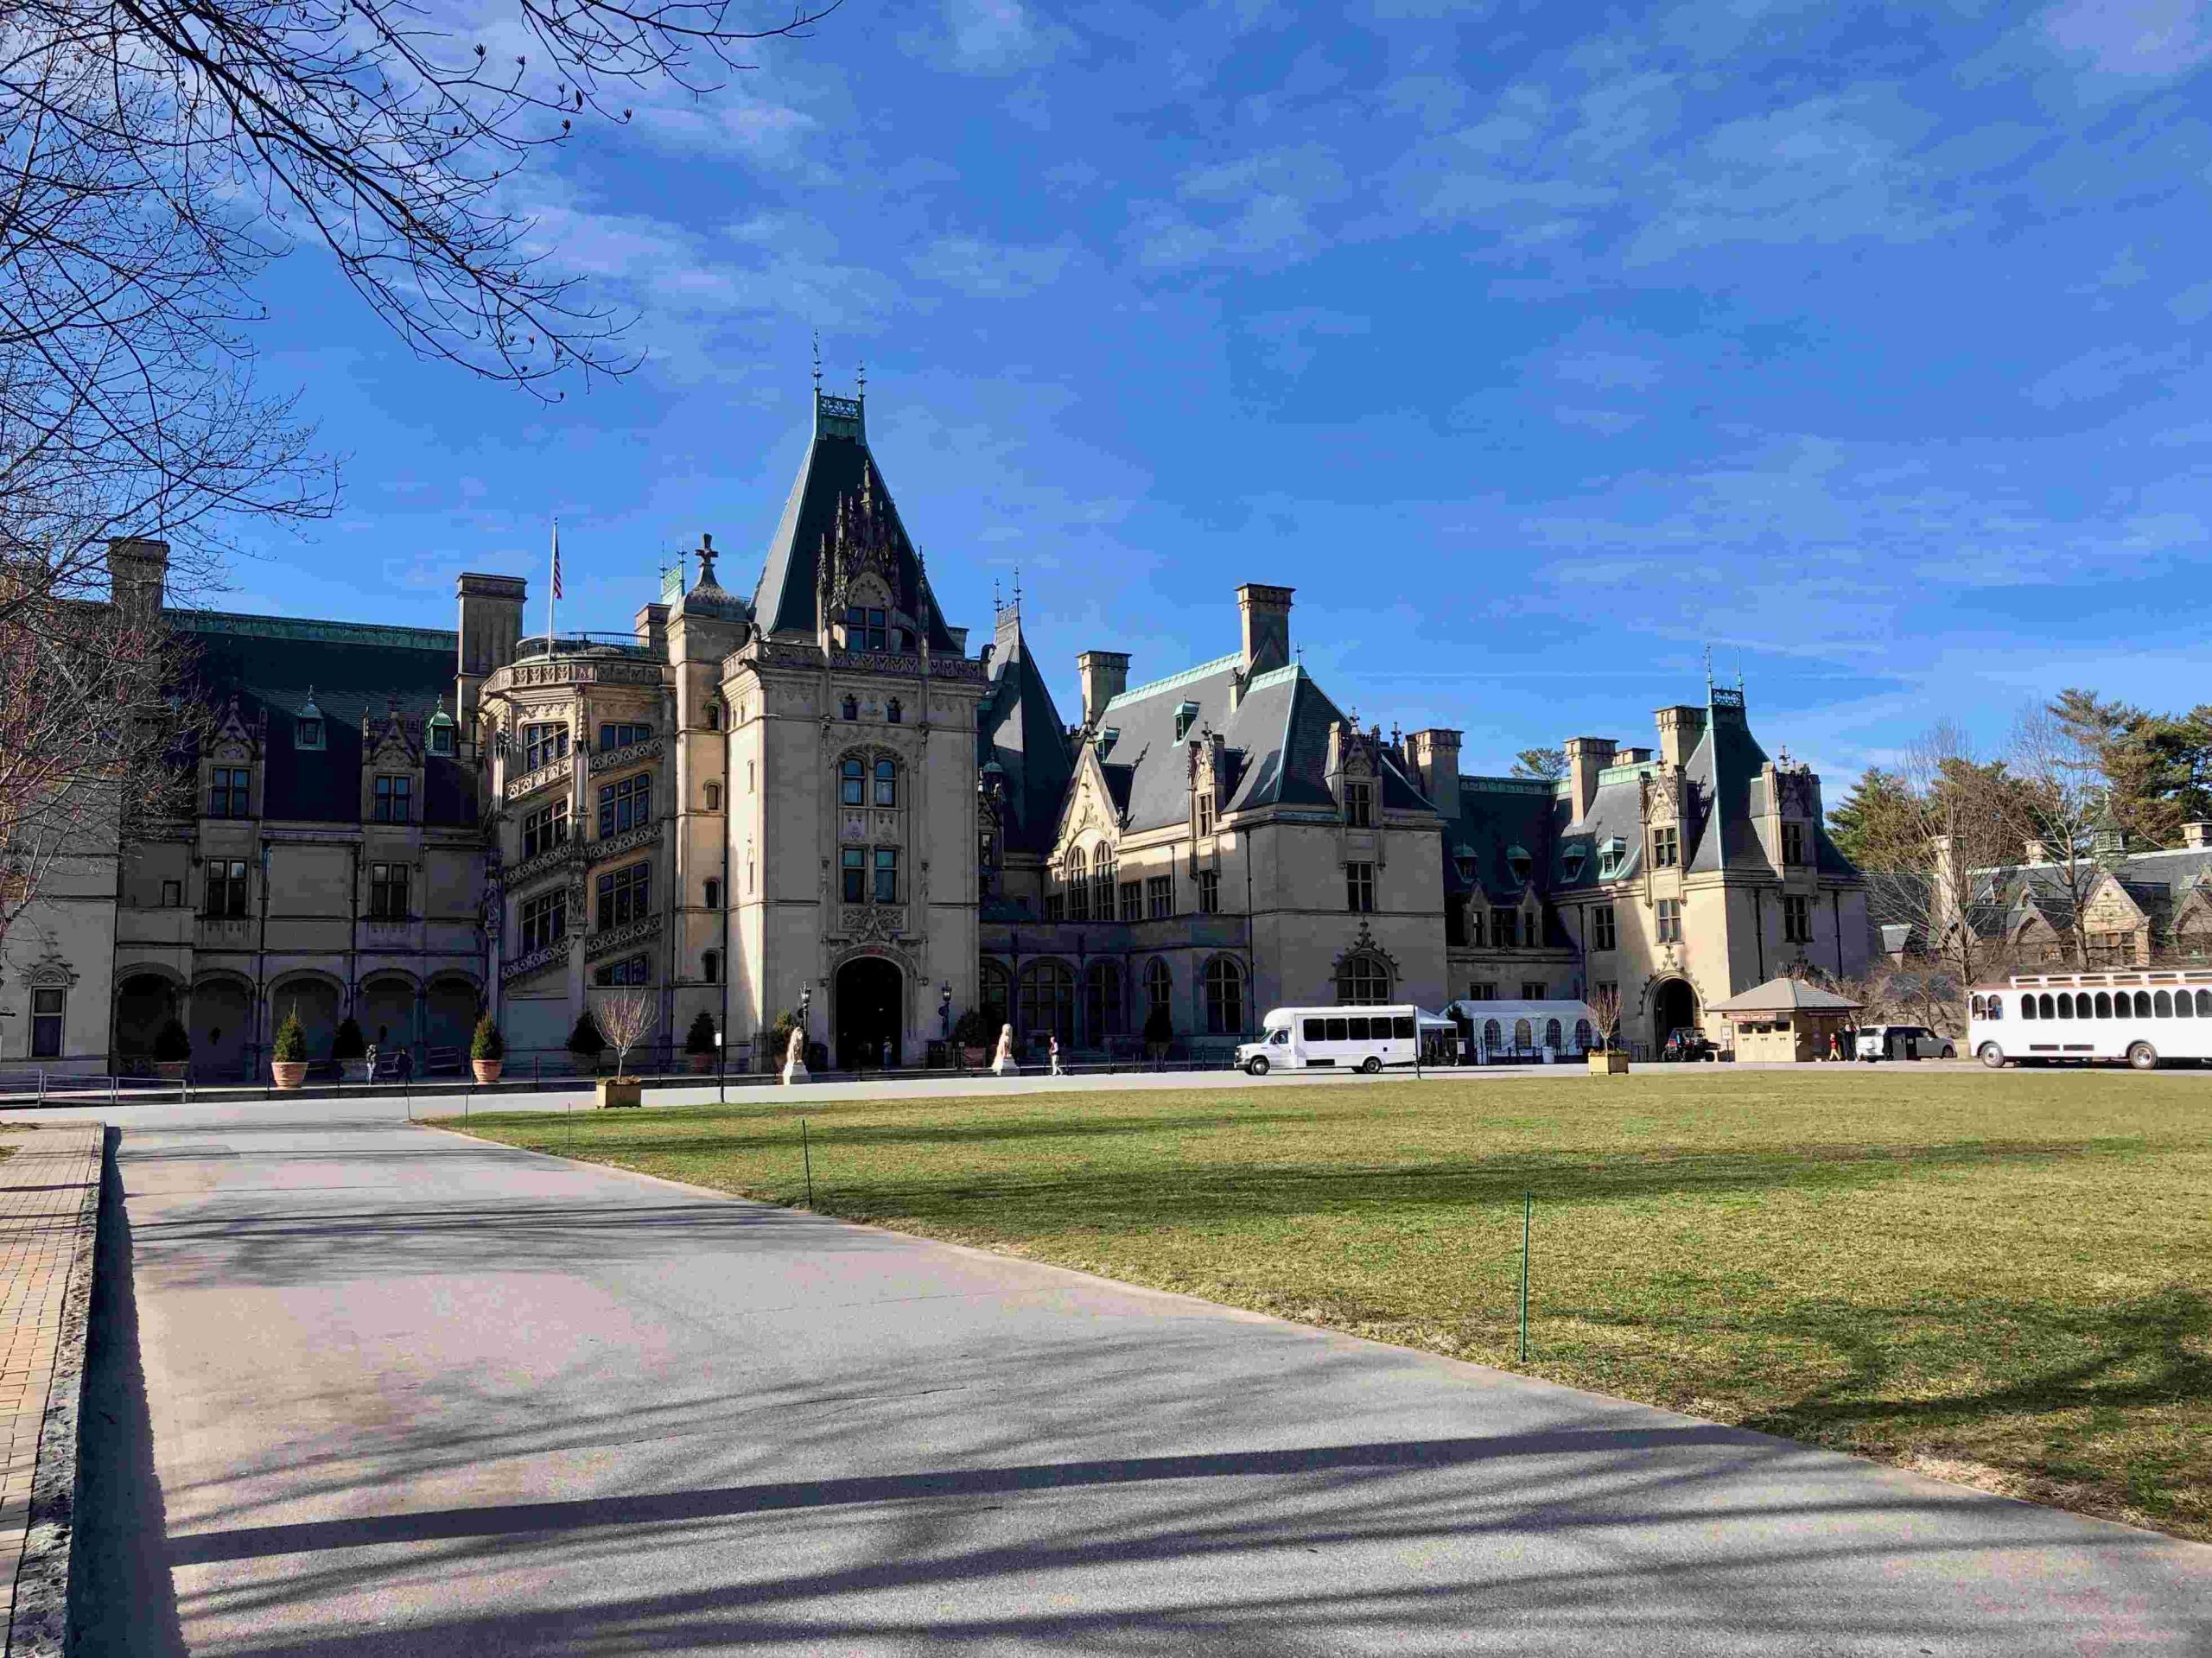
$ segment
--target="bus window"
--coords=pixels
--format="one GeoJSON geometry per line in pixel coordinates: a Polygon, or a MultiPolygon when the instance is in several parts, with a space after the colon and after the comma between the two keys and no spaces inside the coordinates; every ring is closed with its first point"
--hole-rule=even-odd
{"type": "Polygon", "coordinates": [[[2193,1013],[2192,998],[2188,989],[2180,989],[2174,994],[2174,1015],[2178,1018],[2190,1018],[2193,1013]]]}
{"type": "Polygon", "coordinates": [[[1970,1014],[1972,1018],[1981,1019],[1986,1017],[1985,1001],[1981,995],[1976,994],[1970,998],[1970,1014]]]}
{"type": "Polygon", "coordinates": [[[2056,1015],[2062,1020],[2073,1019],[2075,1012],[2072,994],[2061,992],[2056,998],[2056,1015]]]}
{"type": "Polygon", "coordinates": [[[1351,1016],[1347,1019],[1347,1040],[1363,1041],[1370,1039],[1370,1020],[1364,1016],[1351,1016]]]}
{"type": "Polygon", "coordinates": [[[2095,997],[2095,1007],[2096,1016],[2100,1018],[2108,1018],[2112,1016],[2111,997],[2108,993],[2098,992],[2095,997]]]}
{"type": "Polygon", "coordinates": [[[2199,1017],[2212,1018],[2212,989],[2199,989],[2195,993],[2196,1010],[2199,1017]]]}
{"type": "Polygon", "coordinates": [[[2171,993],[2161,988],[2156,994],[2154,999],[2154,1016],[2159,1018],[2172,1018],[2172,1001],[2171,993]]]}
{"type": "Polygon", "coordinates": [[[1330,1017],[1326,1021],[1326,1039],[1332,1042],[1340,1042],[1347,1039],[1347,1020],[1342,1017],[1330,1017]]]}
{"type": "Polygon", "coordinates": [[[1308,1018],[1304,1020],[1303,1039],[1308,1043],[1318,1043],[1325,1040],[1325,1025],[1324,1020],[1318,1018],[1308,1018]]]}
{"type": "Polygon", "coordinates": [[[1994,1022],[2003,1019],[2003,1000],[2000,995],[1992,994],[1986,999],[1987,1018],[1994,1022]]]}
{"type": "Polygon", "coordinates": [[[2020,1004],[2019,1015],[2022,1020],[2032,1020],[2037,1017],[2037,997],[2032,994],[2023,994],[2020,1004]]]}
{"type": "Polygon", "coordinates": [[[1392,1022],[1393,1034],[1399,1039],[1413,1039],[1416,1034],[1415,1021],[1413,1016],[1394,1016],[1392,1022]]]}
{"type": "Polygon", "coordinates": [[[2040,993],[2037,1000],[2039,1015],[2045,1020],[2049,1020],[2056,1017],[2054,1000],[2050,992],[2040,993]]]}
{"type": "Polygon", "coordinates": [[[2140,1018],[2152,1018],[2152,1000],[2148,992],[2138,990],[2133,995],[2133,1008],[2135,1016],[2140,1018]]]}

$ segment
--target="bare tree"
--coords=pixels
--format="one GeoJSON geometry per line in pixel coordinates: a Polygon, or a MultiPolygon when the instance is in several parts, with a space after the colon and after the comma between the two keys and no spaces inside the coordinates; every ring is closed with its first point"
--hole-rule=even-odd
{"type": "Polygon", "coordinates": [[[1623,1011],[1622,997],[1617,984],[1606,983],[1597,986],[1586,998],[1586,1004],[1590,1007],[1604,1049],[1609,1051],[1615,1048],[1623,1011]]]}
{"type": "Polygon", "coordinates": [[[2096,855],[2101,850],[2106,810],[2101,755],[2080,731],[2043,707],[2022,712],[2012,731],[2007,758],[2024,785],[2004,802],[2011,832],[2037,851],[2036,880],[2065,913],[2058,920],[2062,943],[2077,968],[2088,965],[2084,913],[2091,893],[2104,873],[2096,855]]]}
{"type": "Polygon", "coordinates": [[[1912,1005],[1933,1029],[1963,1028],[1955,1012],[1967,988],[1993,970],[2005,950],[1999,920],[1983,891],[1986,871],[2015,861],[2018,846],[2005,799],[2012,785],[2001,765],[1980,762],[1963,729],[1946,719],[1911,743],[1899,774],[1910,802],[1894,830],[1902,864],[1920,873],[1893,882],[1888,890],[1922,937],[1925,961],[1909,972],[1912,983],[1894,982],[1876,1000],[1912,1005]]]}
{"type": "Polygon", "coordinates": [[[595,1021],[617,1053],[616,1076],[619,1080],[626,1077],[628,1051],[651,1034],[658,1021],[658,999],[646,988],[636,988],[601,993],[594,1010],[595,1021]]]}

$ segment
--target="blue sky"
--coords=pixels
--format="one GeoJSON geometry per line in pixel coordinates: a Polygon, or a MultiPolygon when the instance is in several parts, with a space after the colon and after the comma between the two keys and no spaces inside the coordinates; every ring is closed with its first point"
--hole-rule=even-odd
{"type": "Polygon", "coordinates": [[[1465,728],[1468,768],[1503,770],[1517,747],[1582,733],[1649,742],[1651,708],[1702,691],[1702,651],[1746,684],[1756,728],[1844,785],[1948,712],[1993,745],[2023,702],[2071,682],[2164,707],[2197,701],[2212,473],[2212,10],[2182,0],[2063,0],[2054,6],[1712,4],[1643,10],[1393,0],[1351,9],[853,0],[803,42],[771,42],[727,93],[643,104],[630,130],[595,133],[517,181],[549,257],[636,313],[641,371],[554,406],[409,358],[302,252],[270,276],[269,384],[295,383],[346,467],[345,509],[307,543],[270,539],[238,568],[234,607],[451,626],[454,575],[468,569],[531,576],[537,627],[549,518],[562,516],[568,626],[621,628],[655,591],[658,556],[713,531],[728,585],[748,588],[806,441],[810,329],[820,329],[831,390],[867,363],[871,441],[951,621],[988,628],[992,587],[1020,569],[1027,628],[1071,718],[1077,651],[1124,649],[1141,680],[1235,647],[1238,581],[1290,584],[1306,665],[1364,720],[1465,728]]]}

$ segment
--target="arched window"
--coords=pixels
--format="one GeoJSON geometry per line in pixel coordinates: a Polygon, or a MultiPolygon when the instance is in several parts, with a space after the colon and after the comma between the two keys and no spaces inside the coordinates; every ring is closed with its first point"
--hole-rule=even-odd
{"type": "Polygon", "coordinates": [[[2196,1011],[2198,1017],[2212,1018],[2212,989],[2201,988],[2195,992],[2196,1011]]]}
{"type": "Polygon", "coordinates": [[[1970,1016],[1974,1019],[1980,1019],[1986,1017],[1986,1006],[1984,998],[1978,993],[1970,997],[1970,1016]]]}
{"type": "Polygon", "coordinates": [[[849,806],[860,806],[865,804],[865,764],[858,756],[848,756],[840,764],[840,804],[849,806]]]}
{"type": "Polygon", "coordinates": [[[1595,1035],[1593,1026],[1588,1019],[1578,1019],[1575,1026],[1575,1045],[1578,1051],[1586,1051],[1595,1045],[1595,1035]]]}
{"type": "Polygon", "coordinates": [[[1046,961],[1030,963],[1022,969],[1020,986],[1021,1031],[1026,1037],[1043,1038],[1056,1035],[1065,1045],[1073,1042],[1074,978],[1070,968],[1060,962],[1046,961]]]}
{"type": "Polygon", "coordinates": [[[899,804],[899,768],[896,761],[889,757],[877,759],[874,769],[874,804],[879,808],[896,808],[899,804]]]}
{"type": "Polygon", "coordinates": [[[2097,992],[2094,998],[2094,1007],[2095,1016],[2099,1018],[2108,1018],[2112,1016],[2112,1000],[2108,992],[2097,992]]]}
{"type": "Polygon", "coordinates": [[[1483,1029],[1483,1039],[1486,1051],[1497,1051],[1503,1045],[1503,1032],[1500,1021],[1496,1019],[1490,1019],[1485,1020],[1483,1029]]]}
{"type": "Polygon", "coordinates": [[[982,965],[979,979],[978,1007],[995,1026],[1007,1021],[1011,1005],[1010,976],[1006,967],[997,962],[986,961],[982,965]]]}
{"type": "Polygon", "coordinates": [[[887,722],[893,724],[901,724],[903,712],[901,700],[896,697],[892,697],[887,702],[886,714],[887,722]]]}
{"type": "Polygon", "coordinates": [[[1387,1003],[1390,999],[1390,981],[1387,965],[1373,954],[1361,950],[1348,957],[1339,969],[1337,985],[1338,1005],[1356,1006],[1387,1003]]]}
{"type": "Polygon", "coordinates": [[[1086,972],[1085,988],[1086,1038],[1094,1045],[1101,1045],[1105,1038],[1122,1034],[1122,988],[1120,963],[1112,960],[1092,962],[1086,972]]]}
{"type": "Polygon", "coordinates": [[[1562,1035],[1561,1021],[1555,1017],[1547,1020],[1545,1040],[1546,1045],[1554,1050],[1560,1049],[1562,1035]]]}
{"type": "Polygon", "coordinates": [[[2172,999],[2170,992],[2161,988],[2156,994],[2154,999],[2154,1016],[2160,1018],[2172,1018],[2172,999]]]}
{"type": "Polygon", "coordinates": [[[1516,1051],[1528,1051],[1533,1049],[1533,1028],[1530,1020],[1521,1018],[1515,1020],[1513,1032],[1514,1045],[1516,1051]]]}
{"type": "Polygon", "coordinates": [[[2133,994],[2134,1014],[2139,1018],[2152,1018],[2152,1001],[2149,992],[2138,990],[2133,994]]]}
{"type": "Polygon", "coordinates": [[[1071,921],[1087,921],[1090,918],[1090,888],[1088,876],[1088,860],[1080,848],[1070,849],[1065,861],[1064,876],[1065,889],[1067,918],[1071,921]]]}
{"type": "Polygon", "coordinates": [[[2071,994],[2061,992],[2056,998],[2057,1017],[2062,1020],[2071,1020],[2075,1015],[2074,998],[2071,994]]]}
{"type": "Polygon", "coordinates": [[[719,950],[709,950],[702,953],[702,977],[706,983],[712,985],[719,982],[721,957],[719,950]]]}
{"type": "Polygon", "coordinates": [[[707,726],[709,730],[718,731],[722,728],[723,719],[721,704],[718,699],[710,699],[706,706],[707,726]]]}
{"type": "Polygon", "coordinates": [[[1147,963],[1144,972],[1144,982],[1147,1005],[1147,1017],[1154,1009],[1162,1010],[1173,1020],[1173,982],[1171,970],[1164,959],[1154,957],[1147,963]]]}
{"type": "Polygon", "coordinates": [[[1114,905],[1116,871],[1114,853],[1111,846],[1102,844],[1096,849],[1092,877],[1092,913],[1098,921],[1108,921],[1115,918],[1114,905]]]}
{"type": "Polygon", "coordinates": [[[721,787],[719,783],[710,782],[704,785],[704,805],[708,811],[719,811],[721,803],[721,787]]]}
{"type": "Polygon", "coordinates": [[[2045,992],[2039,994],[2037,1000],[2037,1010],[2041,1017],[2045,1020],[2050,1020],[2056,1017],[2055,999],[2050,993],[2045,992]]]}
{"type": "Polygon", "coordinates": [[[1987,998],[1987,1017],[1993,1020],[2001,1020],[2004,1016],[2004,1003],[2003,997],[1993,994],[1987,998]]]}
{"type": "Polygon", "coordinates": [[[1239,963],[1229,956],[1217,956],[1206,964],[1204,981],[1208,1033],[1216,1035],[1241,1034],[1244,1026],[1243,973],[1239,963]]]}
{"type": "Polygon", "coordinates": [[[2033,994],[2022,995],[2020,1001],[2019,1015],[2023,1020],[2032,1020],[2038,1017],[2037,999],[2033,994]]]}
{"type": "Polygon", "coordinates": [[[847,721],[857,721],[859,715],[857,697],[849,695],[842,700],[841,709],[842,718],[847,721]]]}
{"type": "Polygon", "coordinates": [[[2193,1016],[2192,996],[2186,988],[2174,992],[2174,1016],[2179,1018],[2189,1018],[2193,1016]]]}

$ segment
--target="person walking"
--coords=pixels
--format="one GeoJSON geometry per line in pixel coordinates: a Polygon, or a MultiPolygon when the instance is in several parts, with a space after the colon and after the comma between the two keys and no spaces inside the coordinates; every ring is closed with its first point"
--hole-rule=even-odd
{"type": "Polygon", "coordinates": [[[403,1045],[397,1057],[396,1064],[397,1077],[403,1083],[411,1081],[414,1064],[410,1050],[403,1045]]]}
{"type": "Polygon", "coordinates": [[[1056,1032],[1051,1037],[1049,1044],[1049,1071],[1052,1076],[1063,1076],[1060,1047],[1056,1032]]]}

